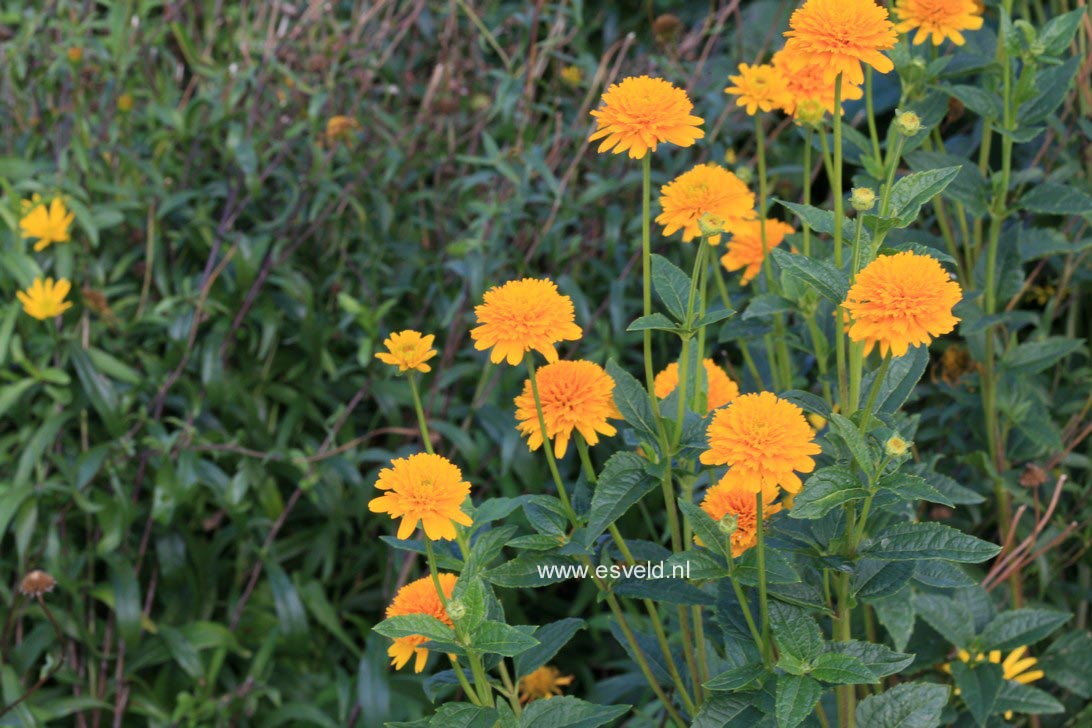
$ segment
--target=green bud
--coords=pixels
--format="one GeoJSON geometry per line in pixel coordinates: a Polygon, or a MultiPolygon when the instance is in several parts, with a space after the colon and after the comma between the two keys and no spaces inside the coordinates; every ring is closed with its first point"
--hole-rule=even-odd
{"type": "Polygon", "coordinates": [[[876,194],[872,189],[865,187],[858,187],[852,189],[850,200],[852,207],[859,212],[864,212],[873,208],[876,200],[876,194]]]}

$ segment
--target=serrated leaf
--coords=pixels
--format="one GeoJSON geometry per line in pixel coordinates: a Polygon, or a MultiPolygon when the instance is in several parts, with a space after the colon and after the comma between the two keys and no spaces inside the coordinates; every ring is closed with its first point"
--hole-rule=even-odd
{"type": "Polygon", "coordinates": [[[942,595],[928,594],[916,594],[913,601],[915,609],[920,617],[943,637],[957,647],[966,648],[974,636],[974,621],[972,615],[963,603],[942,595]]]}
{"type": "Polygon", "coordinates": [[[1001,359],[1001,365],[1004,369],[1013,374],[1032,374],[1046,369],[1062,358],[1082,349],[1084,345],[1083,339],[1076,339],[1059,336],[1053,336],[1041,341],[1025,342],[1005,352],[1001,359]]]}
{"type": "Polygon", "coordinates": [[[429,728],[491,728],[498,722],[498,711],[494,708],[474,705],[467,703],[447,703],[439,707],[429,721],[429,728]]]}
{"type": "Polygon", "coordinates": [[[961,167],[954,166],[915,172],[900,178],[892,187],[890,195],[890,208],[892,217],[897,219],[899,227],[905,227],[915,221],[919,216],[921,207],[943,191],[956,177],[961,172],[961,167]]]}
{"type": "Polygon", "coordinates": [[[613,398],[615,403],[626,422],[647,438],[654,441],[658,436],[657,427],[646,388],[639,383],[636,379],[612,359],[607,363],[606,371],[614,382],[613,398]]]}
{"type": "Polygon", "coordinates": [[[1005,682],[1002,667],[992,663],[983,663],[972,667],[958,660],[951,663],[951,672],[963,700],[975,721],[982,728],[986,726],[989,717],[994,711],[996,701],[1005,682]]]}
{"type": "Polygon", "coordinates": [[[783,654],[787,653],[801,662],[809,662],[822,653],[823,647],[822,634],[818,625],[813,618],[801,609],[772,601],[769,606],[770,623],[779,651],[783,654]]]}
{"type": "Polygon", "coordinates": [[[656,487],[659,483],[646,469],[646,460],[632,452],[617,452],[607,460],[599,477],[593,493],[585,536],[585,544],[589,546],[612,524],[616,521],[645,495],[656,487]]]}
{"type": "Polygon", "coordinates": [[[914,660],[914,655],[895,651],[882,644],[854,640],[830,642],[826,643],[825,647],[828,652],[848,655],[857,659],[866,666],[877,679],[896,674],[910,666],[914,660]]]}
{"type": "Polygon", "coordinates": [[[582,576],[580,564],[572,557],[546,553],[536,553],[524,552],[512,560],[484,572],[483,576],[495,585],[512,588],[523,588],[538,587],[582,576]]]}
{"type": "Polygon", "coordinates": [[[1049,679],[1085,699],[1092,699],[1092,672],[1087,667],[1092,664],[1092,635],[1087,631],[1071,631],[1060,635],[1039,659],[1039,665],[1049,679]]]}
{"type": "Polygon", "coordinates": [[[873,471],[872,457],[864,437],[856,425],[846,417],[837,413],[832,413],[828,421],[833,432],[837,434],[846,445],[851,455],[864,472],[868,473],[873,471]]]}
{"type": "Polygon", "coordinates": [[[1021,208],[1034,212],[1058,215],[1080,215],[1092,212],[1092,196],[1072,186],[1048,182],[1043,182],[1029,189],[1020,199],[1019,204],[1021,208]]]}
{"type": "Polygon", "coordinates": [[[549,699],[533,701],[523,711],[520,718],[520,728],[595,728],[609,723],[631,710],[629,705],[598,705],[569,696],[563,696],[549,699]]]}
{"type": "Polygon", "coordinates": [[[425,614],[409,614],[387,618],[374,626],[373,630],[379,634],[392,639],[420,635],[437,642],[445,642],[452,641],[455,635],[454,630],[436,618],[425,614]]]}
{"type": "Polygon", "coordinates": [[[659,312],[644,316],[635,320],[625,329],[630,332],[649,330],[657,330],[675,333],[682,331],[678,324],[659,312]]]}
{"type": "Polygon", "coordinates": [[[1056,714],[1065,712],[1064,706],[1050,694],[1041,689],[1010,680],[1005,682],[994,705],[994,712],[1004,714],[1010,711],[1015,713],[1031,715],[1056,714]]]}
{"type": "MultiPolygon", "coordinates": [[[[878,392],[874,406],[874,412],[884,414],[894,413],[907,401],[928,365],[929,359],[928,346],[918,346],[910,349],[906,355],[892,359],[878,392]]],[[[862,377],[862,392],[870,392],[879,370],[875,370],[862,377]]]]}
{"type": "Polygon", "coordinates": [[[962,85],[956,85],[945,89],[948,93],[956,98],[966,107],[985,119],[999,119],[1001,114],[1001,99],[996,93],[987,91],[976,86],[962,85]]]}
{"type": "Polygon", "coordinates": [[[538,645],[539,641],[521,630],[502,622],[490,620],[485,620],[471,631],[469,637],[471,645],[477,650],[485,653],[498,654],[509,657],[514,657],[538,645]]]}
{"type": "Polygon", "coordinates": [[[778,728],[795,728],[799,725],[811,714],[823,691],[821,685],[815,680],[807,676],[802,676],[783,674],[777,677],[775,714],[778,728]]]}
{"type": "Polygon", "coordinates": [[[653,254],[651,258],[651,284],[657,295],[671,314],[680,322],[685,321],[690,288],[690,279],[683,271],[662,256],[653,254]]]}
{"type": "Polygon", "coordinates": [[[948,700],[949,690],[947,686],[920,682],[899,684],[878,695],[867,697],[858,705],[855,716],[857,725],[869,728],[938,728],[941,723],[942,711],[948,700]]]}
{"type": "Polygon", "coordinates": [[[779,267],[785,271],[790,272],[815,288],[820,295],[839,306],[844,301],[848,290],[848,278],[831,264],[812,258],[790,252],[781,248],[776,248],[769,252],[779,267]]]}
{"type": "Polygon", "coordinates": [[[892,596],[870,602],[879,621],[889,633],[896,649],[901,650],[905,649],[913,632],[916,614],[911,599],[898,593],[892,596]]]}
{"type": "Polygon", "coordinates": [[[679,507],[694,533],[701,541],[704,547],[722,555],[727,559],[732,557],[729,537],[720,531],[717,523],[700,507],[685,499],[679,497],[678,502],[679,507]]]}
{"type": "Polygon", "coordinates": [[[1026,608],[1003,612],[996,617],[984,628],[979,636],[978,640],[985,650],[1008,650],[1036,643],[1066,624],[1073,617],[1069,613],[1043,609],[1026,608]]]}
{"type": "Polygon", "coordinates": [[[707,689],[715,691],[733,691],[751,685],[761,676],[768,673],[767,667],[760,663],[752,663],[724,671],[707,681],[704,685],[707,689]]]}
{"type": "Polygon", "coordinates": [[[832,466],[820,469],[807,478],[804,486],[794,499],[792,509],[788,512],[791,518],[812,520],[821,518],[831,510],[845,503],[866,498],[869,494],[849,469],[842,466],[832,466]]]}
{"type": "Polygon", "coordinates": [[[831,652],[827,652],[820,655],[813,661],[810,675],[814,678],[821,681],[834,684],[873,684],[878,683],[878,679],[862,661],[855,657],[847,654],[831,652]]]}
{"type": "Polygon", "coordinates": [[[930,484],[923,478],[905,473],[897,472],[881,477],[877,483],[878,489],[890,491],[904,501],[924,500],[929,502],[942,504],[954,508],[954,503],[930,484]]]}
{"type": "Polygon", "coordinates": [[[1000,550],[999,546],[982,540],[951,527],[932,522],[920,523],[902,523],[889,527],[873,537],[863,552],[876,558],[894,560],[945,559],[962,563],[978,563],[996,556],[1000,550]]]}
{"type": "Polygon", "coordinates": [[[712,605],[715,601],[712,596],[682,579],[668,578],[657,578],[629,577],[613,583],[612,590],[619,595],[635,598],[650,599],[657,602],[686,605],[712,605]]]}
{"type": "Polygon", "coordinates": [[[586,624],[583,619],[575,618],[566,618],[539,627],[532,635],[538,641],[537,645],[518,655],[514,660],[514,665],[517,679],[532,672],[546,663],[556,655],[564,645],[568,643],[577,631],[584,628],[586,624]]]}

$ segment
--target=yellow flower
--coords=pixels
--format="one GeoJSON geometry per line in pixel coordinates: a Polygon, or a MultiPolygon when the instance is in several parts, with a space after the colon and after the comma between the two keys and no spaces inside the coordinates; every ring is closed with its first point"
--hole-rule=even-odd
{"type": "Polygon", "coordinates": [[[659,143],[665,142],[686,148],[705,135],[699,127],[704,119],[690,114],[693,107],[685,91],[662,79],[641,76],[626,78],[620,83],[612,85],[603,96],[603,107],[590,113],[597,119],[597,128],[588,141],[602,140],[598,152],[628,153],[633,160],[642,158],[650,151],[655,151],[659,143]]]}
{"type": "MultiPolygon", "coordinates": [[[[613,401],[614,382],[602,367],[592,362],[579,360],[575,361],[558,361],[536,370],[536,379],[548,438],[553,440],[555,457],[563,457],[574,428],[590,446],[597,444],[599,434],[613,436],[617,430],[606,420],[622,418],[613,401]]],[[[515,400],[518,429],[528,440],[529,449],[537,450],[543,442],[531,381],[527,378],[522,392],[515,400]]]]}
{"type": "Polygon", "coordinates": [[[574,308],[570,298],[559,293],[555,284],[547,279],[523,279],[492,288],[485,293],[483,303],[474,308],[479,325],[470,331],[476,350],[491,350],[490,359],[494,363],[505,361],[512,365],[518,365],[528,351],[538,351],[550,362],[557,361],[558,355],[554,347],[559,341],[580,339],[582,331],[574,322],[574,308]]]}
{"type": "Polygon", "coordinates": [[[520,702],[524,704],[537,699],[547,699],[564,694],[560,687],[570,685],[575,677],[571,675],[562,675],[556,667],[548,665],[544,665],[521,678],[519,684],[520,702]]]}
{"type": "Polygon", "coordinates": [[[936,336],[952,331],[959,318],[952,314],[952,308],[963,297],[960,287],[934,258],[909,252],[879,257],[860,271],[842,306],[852,318],[848,334],[852,341],[865,342],[866,355],[878,343],[883,357],[890,352],[897,356],[906,354],[910,346],[927,344],[936,336]]]}
{"type": "Polygon", "coordinates": [[[428,453],[418,453],[405,458],[392,460],[391,467],[380,471],[375,487],[387,492],[368,502],[370,512],[387,513],[393,518],[402,518],[396,536],[401,539],[409,539],[420,522],[427,538],[435,540],[453,540],[456,536],[455,524],[470,526],[472,519],[460,509],[470,490],[470,484],[462,479],[462,473],[458,467],[442,456],[428,453]]]}
{"type": "Polygon", "coordinates": [[[126,113],[132,110],[134,103],[132,95],[128,93],[123,93],[118,98],[116,102],[117,109],[121,112],[126,113]]]}
{"type": "MultiPolygon", "coordinates": [[[[434,617],[450,627],[455,626],[445,609],[430,575],[404,585],[396,594],[386,611],[386,617],[422,614],[434,617]]],[[[396,669],[401,669],[410,659],[415,657],[414,670],[418,674],[424,669],[429,650],[420,646],[429,640],[421,635],[411,635],[394,639],[387,653],[392,659],[391,665],[396,669]]],[[[456,585],[457,575],[450,573],[439,573],[438,578],[445,597],[450,599],[456,585]]]]}
{"type": "Polygon", "coordinates": [[[571,86],[575,87],[581,84],[583,77],[583,73],[579,66],[573,65],[568,65],[562,68],[559,75],[562,81],[571,86]]]}
{"type": "Polygon", "coordinates": [[[22,215],[19,225],[22,237],[38,239],[33,248],[35,252],[42,251],[53,243],[61,243],[70,241],[70,227],[74,219],[74,213],[69,212],[62,198],[57,196],[47,207],[39,194],[34,194],[31,200],[22,200],[22,215]]]}
{"type": "MultiPolygon", "coordinates": [[[[790,70],[788,54],[783,49],[774,54],[772,61],[774,67],[780,69],[786,79],[787,87],[786,103],[782,104],[782,110],[791,116],[804,115],[809,111],[809,104],[818,104],[829,113],[834,114],[835,89],[833,80],[827,80],[823,65],[806,65],[790,70]]],[[[842,100],[854,100],[862,98],[863,92],[860,86],[852,84],[843,79],[841,94],[842,100]]]]}
{"type": "Polygon", "coordinates": [[[787,80],[781,69],[769,64],[761,64],[751,65],[741,62],[738,75],[728,76],[732,85],[725,89],[726,94],[737,96],[736,102],[738,106],[744,107],[749,115],[755,115],[759,109],[768,112],[791,103],[792,99],[789,93],[787,80]]]}
{"type": "Polygon", "coordinates": [[[73,304],[64,300],[71,288],[70,282],[66,279],[62,278],[54,282],[53,278],[35,278],[30,287],[24,291],[17,291],[16,296],[21,303],[25,312],[36,319],[45,320],[60,315],[73,304]]]}
{"type": "Polygon", "coordinates": [[[328,120],[325,132],[325,139],[328,145],[332,145],[338,141],[349,137],[352,132],[360,128],[359,122],[353,117],[342,115],[335,115],[328,120]]]}
{"type": "Polygon", "coordinates": [[[894,28],[901,33],[908,33],[916,27],[917,31],[913,39],[915,45],[923,43],[931,34],[933,45],[941,45],[947,37],[957,46],[966,43],[961,31],[980,29],[983,24],[980,5],[973,0],[896,0],[894,11],[899,21],[894,28]]]}
{"type": "Polygon", "coordinates": [[[721,258],[721,262],[725,269],[731,272],[744,269],[740,282],[746,285],[759,273],[767,252],[775,248],[781,244],[786,234],[794,232],[792,226],[777,219],[767,219],[765,225],[766,245],[764,250],[761,232],[761,223],[756,220],[740,224],[727,245],[727,251],[721,258]]]}
{"type": "Polygon", "coordinates": [[[431,348],[435,337],[431,334],[424,336],[415,330],[407,330],[393,333],[383,342],[388,352],[380,352],[376,354],[376,358],[387,364],[398,367],[400,373],[409,370],[425,373],[430,371],[431,367],[425,363],[436,355],[436,351],[431,348]]]}
{"type": "MultiPolygon", "coordinates": [[[[1002,653],[999,649],[991,651],[986,655],[979,653],[973,657],[969,652],[963,649],[958,649],[958,658],[966,664],[973,665],[985,662],[1002,665],[1003,671],[1003,678],[1022,684],[1029,684],[1043,678],[1044,674],[1042,670],[1032,669],[1038,664],[1036,659],[1030,656],[1025,657],[1027,650],[1027,645],[1014,649],[1006,658],[1002,659],[1002,653]]],[[[945,672],[951,673],[951,663],[946,663],[940,668],[945,672]]],[[[1004,714],[1005,720],[1011,720],[1013,716],[1013,711],[1008,711],[1004,714]]],[[[957,687],[956,694],[960,693],[957,687]]]]}
{"type": "Polygon", "coordinates": [[[814,433],[799,407],[768,392],[738,396],[727,408],[717,410],[707,430],[709,449],[702,453],[699,460],[705,465],[728,465],[729,469],[720,484],[747,489],[753,493],[778,486],[793,494],[800,490],[802,483],[796,472],[809,473],[815,468],[814,457],[821,450],[814,440],[814,433]]]}
{"type": "MultiPolygon", "coordinates": [[[[702,217],[708,214],[720,219],[722,229],[732,231],[744,221],[754,219],[755,194],[736,175],[717,164],[709,163],[698,165],[683,173],[661,188],[661,201],[662,211],[655,221],[664,226],[663,235],[667,237],[682,229],[682,241],[688,242],[702,235],[699,222],[702,217]]],[[[709,244],[718,245],[721,236],[715,233],[707,238],[709,244]]]]}
{"type": "MultiPolygon", "coordinates": [[[[731,552],[733,557],[738,557],[757,543],[757,493],[747,485],[742,483],[726,483],[722,481],[708,490],[700,506],[714,521],[719,521],[727,516],[734,516],[737,526],[731,536],[731,552]]],[[[781,510],[781,505],[773,503],[779,493],[776,487],[764,487],[762,490],[764,519],[781,510]]],[[[695,541],[700,545],[705,545],[696,537],[695,541]]]]}
{"type": "Polygon", "coordinates": [[[821,66],[826,81],[833,83],[840,72],[844,83],[862,85],[864,78],[861,63],[866,63],[880,73],[887,73],[893,69],[893,62],[881,52],[892,49],[897,41],[897,35],[885,9],[871,0],[807,0],[802,7],[794,11],[789,21],[790,29],[783,34],[788,38],[784,49],[790,69],[794,71],[809,65],[821,66]]]}
{"type": "MultiPolygon", "coordinates": [[[[729,378],[728,374],[711,359],[707,358],[702,361],[708,385],[707,398],[707,410],[712,411],[726,405],[739,396],[739,389],[737,384],[729,378]]],[[[655,376],[653,386],[656,397],[662,399],[670,395],[678,387],[679,373],[678,362],[673,362],[655,376]]]]}

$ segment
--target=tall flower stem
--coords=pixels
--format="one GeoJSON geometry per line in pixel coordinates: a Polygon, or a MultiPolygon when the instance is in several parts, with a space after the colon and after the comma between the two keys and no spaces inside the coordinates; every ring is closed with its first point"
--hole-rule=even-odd
{"type": "Polygon", "coordinates": [[[763,494],[760,490],[756,495],[756,503],[757,559],[759,598],[762,650],[763,657],[767,664],[772,663],[767,585],[767,578],[765,566],[765,531],[763,494]]]}
{"type": "Polygon", "coordinates": [[[866,65],[865,70],[865,96],[867,120],[872,146],[873,154],[878,164],[882,162],[881,151],[874,111],[873,100],[873,70],[871,66],[866,65]]]}
{"type": "MultiPolygon", "coordinates": [[[[642,159],[642,242],[643,316],[648,316],[652,313],[651,292],[651,153],[647,152],[642,159]]],[[[659,423],[659,403],[654,394],[654,367],[652,355],[652,331],[647,329],[643,333],[643,349],[646,384],[654,414],[659,423]]]]}
{"type": "MultiPolygon", "coordinates": [[[[763,255],[763,269],[769,293],[777,293],[777,286],[772,272],[766,228],[766,219],[768,196],[768,185],[766,161],[766,146],[765,131],[760,117],[757,113],[754,117],[759,186],[759,199],[757,209],[763,255]]],[[[771,358],[770,367],[775,383],[782,390],[790,388],[792,383],[791,365],[786,339],[783,313],[777,313],[774,318],[774,345],[776,349],[776,357],[771,358]]]]}
{"type": "Polygon", "coordinates": [[[729,559],[729,578],[745,619],[746,623],[754,641],[755,645],[763,659],[768,665],[768,657],[762,635],[756,624],[751,611],[750,605],[735,574],[734,559],[729,559]]]}
{"type": "Polygon", "coordinates": [[[548,465],[564,509],[574,528],[579,526],[578,519],[574,511],[559,471],[553,451],[553,444],[549,437],[537,383],[536,370],[532,353],[528,351],[525,355],[525,361],[536,407],[536,411],[542,440],[542,445],[548,465]]]}
{"type": "Polygon", "coordinates": [[[434,454],[429,430],[423,408],[415,373],[410,373],[408,377],[412,394],[414,406],[423,442],[423,446],[428,454],[434,454]]]}
{"type": "MultiPolygon", "coordinates": [[[[690,284],[684,326],[686,330],[682,338],[681,356],[678,362],[678,376],[676,424],[672,442],[672,450],[678,447],[682,435],[686,406],[688,399],[690,379],[690,348],[693,335],[691,328],[695,322],[694,311],[695,302],[700,288],[699,282],[709,246],[705,235],[702,235],[695,258],[690,284]]],[[[704,351],[698,351],[699,367],[704,351]]]]}
{"type": "MultiPolygon", "coordinates": [[[[833,238],[835,267],[841,270],[843,261],[843,235],[844,217],[843,178],[842,125],[841,102],[842,74],[838,73],[835,81],[833,127],[833,133],[832,192],[834,208],[834,231],[833,238]]],[[[835,310],[835,321],[836,331],[835,344],[838,379],[839,400],[844,408],[849,399],[845,350],[846,342],[841,308],[835,310]]]]}

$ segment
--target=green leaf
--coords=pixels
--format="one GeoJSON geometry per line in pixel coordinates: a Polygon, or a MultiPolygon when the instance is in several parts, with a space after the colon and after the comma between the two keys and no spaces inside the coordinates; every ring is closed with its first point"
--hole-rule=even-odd
{"type": "Polygon", "coordinates": [[[69,347],[69,354],[82,387],[92,406],[102,419],[108,430],[113,436],[120,436],[124,429],[124,423],[120,415],[118,397],[110,380],[96,370],[86,352],[80,347],[74,345],[69,347]]]}
{"type": "Polygon", "coordinates": [[[896,674],[910,666],[914,660],[914,655],[895,651],[882,644],[854,640],[829,642],[824,645],[828,653],[836,653],[854,657],[867,667],[876,679],[896,674]]]}
{"type": "Polygon", "coordinates": [[[613,398],[615,403],[626,422],[651,441],[658,439],[658,432],[647,390],[631,375],[612,359],[607,364],[606,371],[615,383],[613,398]]]}
{"type": "Polygon", "coordinates": [[[1001,547],[939,523],[929,522],[925,523],[903,523],[892,526],[875,535],[863,552],[875,558],[894,560],[942,559],[965,563],[977,563],[990,559],[999,553],[1001,547]]]}
{"type": "Polygon", "coordinates": [[[775,712],[778,728],[795,728],[799,725],[811,714],[823,691],[821,685],[815,680],[810,677],[787,674],[781,674],[777,679],[775,712]]]}
{"type": "Polygon", "coordinates": [[[587,702],[571,696],[564,696],[534,701],[524,709],[520,718],[520,728],[595,728],[609,723],[631,710],[629,705],[599,705],[587,702]]]}
{"type": "Polygon", "coordinates": [[[915,609],[920,617],[943,637],[958,648],[966,648],[974,636],[974,621],[970,612],[963,603],[942,595],[928,594],[916,594],[913,601],[915,609]]]}
{"type": "Polygon", "coordinates": [[[907,227],[919,217],[921,207],[943,191],[956,177],[961,171],[960,165],[911,173],[901,178],[892,186],[890,197],[891,216],[897,219],[899,227],[907,227]]]}
{"type": "Polygon", "coordinates": [[[1036,96],[1020,106],[1017,116],[1019,127],[1031,127],[1048,119],[1063,102],[1069,93],[1074,77],[1079,68],[1081,59],[1074,55],[1062,64],[1038,70],[1036,74],[1035,87],[1038,92],[1036,96]]]}
{"type": "Polygon", "coordinates": [[[771,293],[764,293],[753,297],[742,315],[743,320],[755,318],[767,318],[780,313],[790,312],[794,311],[794,305],[791,301],[771,293]]]}
{"type": "Polygon", "coordinates": [[[565,618],[539,627],[532,635],[538,641],[537,645],[518,655],[514,660],[514,665],[517,679],[532,672],[546,663],[556,655],[564,645],[568,643],[576,632],[584,628],[586,624],[583,619],[575,618],[565,618]]]}
{"type": "Polygon", "coordinates": [[[494,728],[499,718],[498,711],[494,708],[474,705],[467,703],[448,703],[440,706],[430,720],[429,728],[494,728]]]}
{"type": "Polygon", "coordinates": [[[794,499],[793,507],[789,512],[790,518],[811,520],[822,518],[831,510],[847,502],[864,499],[869,495],[868,491],[860,486],[860,482],[849,469],[843,466],[830,466],[818,470],[807,479],[804,486],[794,499]]]}
{"type": "Polygon", "coordinates": [[[828,420],[832,431],[838,435],[848,448],[851,455],[863,472],[870,473],[873,469],[872,457],[864,437],[856,425],[846,417],[837,413],[832,413],[828,420]]]}
{"type": "MultiPolygon", "coordinates": [[[[689,728],[750,728],[759,724],[758,722],[763,716],[755,706],[754,696],[761,696],[766,694],[751,692],[741,695],[732,695],[719,693],[704,701],[689,728]]],[[[764,725],[770,725],[768,719],[764,725]]]]}
{"type": "Polygon", "coordinates": [[[844,274],[832,265],[816,259],[793,253],[781,248],[776,248],[769,252],[781,269],[794,275],[813,287],[822,296],[839,306],[844,300],[848,291],[848,280],[844,274]]]}
{"type": "Polygon", "coordinates": [[[1032,374],[1044,370],[1066,356],[1083,349],[1085,342],[1081,339],[1076,339],[1059,336],[1053,336],[1043,340],[1023,343],[1005,352],[1001,359],[1001,365],[1004,369],[1013,374],[1032,374]]]}
{"type": "Polygon", "coordinates": [[[1021,197],[1019,204],[1021,208],[1034,212],[1058,215],[1077,215],[1088,214],[1092,209],[1092,196],[1072,186],[1048,182],[1043,182],[1031,188],[1021,197]]]}
{"type": "Polygon", "coordinates": [[[1068,631],[1059,636],[1039,659],[1039,665],[1049,679],[1085,699],[1092,699],[1092,672],[1087,667],[1092,664],[1092,635],[1087,631],[1068,631]]]}
{"type": "Polygon", "coordinates": [[[636,598],[649,599],[659,602],[684,605],[710,605],[716,602],[711,595],[681,579],[671,578],[646,578],[638,576],[619,580],[613,584],[612,590],[619,595],[636,598]]]}
{"type": "Polygon", "coordinates": [[[1060,57],[1066,53],[1080,24],[1085,17],[1087,10],[1083,6],[1076,10],[1052,17],[1040,30],[1038,36],[1038,41],[1046,56],[1060,57]]]}
{"type": "Polygon", "coordinates": [[[860,558],[856,564],[856,570],[852,575],[850,591],[861,599],[870,600],[889,596],[901,590],[912,577],[914,570],[914,566],[911,562],[899,561],[884,561],[866,558],[860,558]]]}
{"type": "MultiPolygon", "coordinates": [[[[1064,706],[1050,694],[1041,689],[1009,680],[1005,682],[994,706],[994,712],[1004,714],[1009,711],[1016,713],[1029,715],[1056,714],[1065,712],[1064,706]]],[[[1080,725],[1075,722],[1069,725],[1080,725]]]]}
{"type": "Polygon", "coordinates": [[[952,675],[960,691],[960,695],[975,721],[981,727],[986,727],[989,716],[995,711],[995,704],[1005,682],[1000,664],[984,663],[972,667],[958,660],[951,663],[952,675]]]}
{"type": "Polygon", "coordinates": [[[996,93],[990,92],[975,86],[961,85],[956,85],[945,89],[948,93],[957,99],[966,107],[985,119],[994,120],[1000,118],[1001,112],[1001,99],[996,93]]]}
{"type": "Polygon", "coordinates": [[[920,682],[901,683],[877,695],[867,697],[858,705],[855,716],[857,725],[869,728],[938,728],[941,723],[942,711],[948,700],[949,690],[947,686],[920,682]]]}
{"type": "Polygon", "coordinates": [[[966,574],[962,567],[945,561],[935,560],[925,560],[914,563],[914,579],[921,583],[932,587],[945,589],[962,588],[977,585],[977,581],[966,574]]]}
{"type": "Polygon", "coordinates": [[[905,649],[913,632],[915,617],[915,612],[913,604],[904,591],[888,597],[870,602],[876,613],[878,619],[888,632],[896,649],[901,650],[905,649]]]}
{"type": "Polygon", "coordinates": [[[737,313],[732,309],[721,306],[708,311],[693,323],[692,328],[696,330],[718,323],[731,317],[737,313]]]}
{"type": "Polygon", "coordinates": [[[497,654],[509,657],[514,657],[534,647],[540,643],[537,639],[514,627],[502,622],[490,620],[485,620],[471,631],[469,637],[470,644],[476,649],[484,653],[497,654]]]}
{"type": "Polygon", "coordinates": [[[374,626],[373,630],[382,636],[394,639],[403,637],[420,635],[436,642],[450,642],[454,640],[455,636],[454,630],[436,618],[425,614],[409,614],[387,618],[374,626]]]}
{"type": "Polygon", "coordinates": [[[635,320],[625,329],[630,332],[649,330],[657,330],[678,333],[682,331],[679,325],[672,321],[663,314],[657,312],[647,316],[643,316],[635,320]]]}
{"type": "Polygon", "coordinates": [[[113,606],[119,632],[129,645],[134,645],[138,642],[141,632],[143,616],[140,595],[140,588],[131,564],[120,558],[113,558],[110,563],[110,576],[113,595],[113,606]]]}
{"type": "Polygon", "coordinates": [[[985,650],[1008,650],[1027,645],[1031,645],[1046,637],[1067,623],[1073,617],[1069,613],[1043,609],[1025,608],[1003,612],[996,617],[982,630],[978,640],[985,650]]]}
{"type": "Polygon", "coordinates": [[[835,684],[874,684],[880,681],[862,661],[852,655],[831,652],[827,652],[820,655],[813,661],[810,675],[814,678],[824,682],[835,684]]]}
{"type": "Polygon", "coordinates": [[[538,587],[584,576],[583,567],[573,557],[547,553],[536,553],[524,552],[512,560],[484,572],[484,577],[497,586],[513,588],[527,588],[538,587]]]}
{"type": "MultiPolygon", "coordinates": [[[[910,349],[906,355],[892,359],[886,375],[881,383],[874,406],[874,412],[884,414],[894,413],[906,402],[925,370],[929,362],[929,352],[927,346],[918,346],[910,349]]],[[[864,375],[861,387],[863,392],[870,392],[879,369],[864,375]]]]}
{"type": "Polygon", "coordinates": [[[694,533],[701,541],[704,547],[722,555],[727,559],[731,557],[730,539],[720,529],[717,523],[703,510],[698,506],[689,501],[682,498],[678,498],[679,507],[694,533]]]}
{"type": "Polygon", "coordinates": [[[617,452],[607,460],[599,477],[593,493],[585,536],[585,544],[590,547],[599,536],[645,495],[656,487],[659,483],[646,469],[647,461],[634,453],[628,452],[617,452]]]}
{"type": "Polygon", "coordinates": [[[768,673],[767,667],[760,663],[752,663],[724,671],[707,681],[704,685],[707,689],[715,691],[733,691],[750,685],[763,675],[768,673]]]}
{"type": "Polygon", "coordinates": [[[917,150],[905,156],[911,168],[916,171],[945,167],[960,166],[960,171],[941,195],[964,205],[968,212],[975,217],[985,217],[988,213],[988,204],[989,186],[984,176],[975,163],[965,158],[943,153],[917,150]]]}
{"type": "Polygon", "coordinates": [[[878,489],[890,491],[904,501],[910,501],[923,500],[934,503],[939,503],[951,507],[955,505],[952,501],[921,477],[900,472],[896,472],[880,478],[877,484],[878,489]]]}
{"type": "Polygon", "coordinates": [[[814,619],[801,609],[775,602],[770,602],[769,607],[770,622],[779,651],[783,654],[787,653],[801,662],[810,662],[823,652],[822,633],[814,619]]]}
{"type": "Polygon", "coordinates": [[[651,258],[651,284],[657,295],[671,314],[680,322],[685,321],[690,288],[690,279],[684,272],[662,256],[653,254],[651,258]]]}

